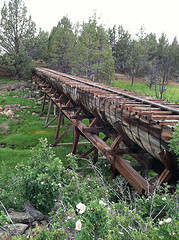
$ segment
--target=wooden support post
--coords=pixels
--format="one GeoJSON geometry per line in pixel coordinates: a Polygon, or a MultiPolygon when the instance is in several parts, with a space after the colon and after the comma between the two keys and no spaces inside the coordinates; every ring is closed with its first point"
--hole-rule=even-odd
{"type": "Polygon", "coordinates": [[[76,154],[77,150],[77,148],[79,140],[80,134],[80,132],[75,126],[74,131],[74,141],[73,139],[74,144],[73,142],[72,154],[76,154]]]}
{"type": "Polygon", "coordinates": [[[56,131],[55,140],[55,142],[58,138],[59,134],[62,121],[63,117],[63,114],[60,110],[59,117],[56,131]]]}
{"type": "Polygon", "coordinates": [[[40,88],[39,95],[39,99],[42,95],[42,90],[40,88]]]}
{"type": "Polygon", "coordinates": [[[45,103],[47,95],[45,92],[44,95],[43,103],[40,116],[42,116],[44,112],[45,107],[45,103]]]}
{"type": "Polygon", "coordinates": [[[56,114],[57,110],[56,112],[57,109],[55,103],[54,106],[54,114],[56,117],[57,113],[56,114]]]}
{"type": "MultiPolygon", "coordinates": [[[[95,165],[97,163],[98,159],[98,150],[96,147],[93,152],[93,164],[95,165]]],[[[98,136],[99,136],[99,133],[95,134],[98,136]]]]}
{"type": "Polygon", "coordinates": [[[50,116],[50,114],[53,102],[52,101],[51,99],[50,102],[47,115],[45,125],[46,126],[49,120],[50,116]]]}
{"type": "Polygon", "coordinates": [[[95,165],[98,160],[98,149],[96,147],[93,152],[93,164],[95,165]]]}

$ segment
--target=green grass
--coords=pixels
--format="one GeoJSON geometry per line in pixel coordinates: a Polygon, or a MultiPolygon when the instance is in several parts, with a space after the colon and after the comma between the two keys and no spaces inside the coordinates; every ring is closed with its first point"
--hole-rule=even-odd
{"type": "Polygon", "coordinates": [[[14,150],[7,148],[1,148],[0,151],[0,161],[2,166],[4,163],[7,168],[15,169],[15,167],[19,161],[20,162],[23,161],[24,163],[28,163],[27,162],[32,155],[32,150],[20,150],[14,149],[14,150]]]}
{"type": "MultiPolygon", "coordinates": [[[[156,96],[154,87],[151,88],[153,89],[150,89],[148,85],[144,83],[140,83],[136,82],[133,87],[132,85],[131,87],[131,82],[121,81],[122,80],[117,80],[114,82],[114,86],[117,87],[130,91],[147,95],[154,97],[156,96]]],[[[171,85],[171,84],[167,86],[166,95],[166,101],[170,101],[175,103],[179,102],[179,86],[171,85]]]]}
{"type": "Polygon", "coordinates": [[[15,80],[10,79],[6,78],[8,79],[0,78],[0,83],[8,82],[17,83],[17,81],[15,80]]]}
{"type": "MultiPolygon", "coordinates": [[[[8,91],[8,95],[6,97],[5,101],[4,101],[0,104],[3,106],[12,104],[30,106],[35,106],[36,104],[31,100],[22,98],[22,96],[26,94],[27,93],[29,92],[27,91],[26,92],[22,92],[14,93],[16,92],[11,92],[9,93],[8,91]],[[12,97],[14,96],[19,96],[17,97],[12,97]]],[[[0,96],[0,101],[2,98],[2,96],[0,96]]]]}
{"type": "MultiPolygon", "coordinates": [[[[14,171],[15,167],[17,163],[22,161],[26,164],[28,162],[30,157],[32,154],[32,148],[36,147],[39,142],[39,138],[47,138],[49,143],[53,143],[55,135],[56,128],[48,128],[44,129],[45,120],[38,118],[41,110],[41,105],[35,104],[34,100],[24,99],[21,96],[28,92],[8,92],[5,91],[0,93],[0,106],[3,107],[6,105],[16,104],[22,106],[29,106],[32,108],[22,109],[15,111],[15,119],[8,118],[4,115],[0,115],[0,123],[8,123],[9,127],[9,132],[5,135],[1,134],[1,128],[0,131],[0,175],[2,171],[7,173],[7,175],[14,171]],[[33,116],[31,112],[36,112],[38,115],[33,116]]],[[[64,164],[66,164],[66,156],[71,150],[72,146],[60,146],[53,149],[57,156],[62,160],[64,160],[64,164]]],[[[69,133],[61,142],[73,142],[72,133],[69,133]]],[[[13,81],[8,79],[0,79],[0,83],[4,82],[17,83],[13,81]]],[[[66,129],[61,129],[60,135],[66,131],[66,129]]],[[[53,124],[55,127],[57,124],[57,120],[53,124]]]]}

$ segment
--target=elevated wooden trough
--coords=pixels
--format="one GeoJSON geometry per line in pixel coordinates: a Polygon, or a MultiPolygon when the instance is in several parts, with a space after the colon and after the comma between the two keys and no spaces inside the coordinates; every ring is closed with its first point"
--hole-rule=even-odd
{"type": "Polygon", "coordinates": [[[42,114],[48,111],[45,126],[48,127],[54,120],[58,118],[58,122],[55,139],[52,145],[56,146],[65,134],[74,128],[74,139],[72,153],[76,153],[80,135],[84,136],[93,146],[91,149],[84,153],[82,157],[86,157],[89,153],[94,152],[94,163],[96,163],[99,151],[110,161],[113,171],[113,176],[118,171],[123,175],[139,194],[147,194],[148,191],[152,191],[156,184],[161,184],[166,181],[170,183],[177,184],[178,176],[177,156],[169,151],[168,143],[173,133],[173,125],[178,123],[179,119],[179,104],[173,104],[139,94],[108,86],[70,75],[61,73],[50,69],[40,68],[36,67],[34,71],[34,80],[45,94],[42,109],[42,114]],[[154,186],[136,171],[140,170],[143,174],[152,169],[160,176],[154,186]],[[64,116],[68,118],[73,124],[67,131],[67,132],[59,137],[60,127],[64,116]],[[126,153],[130,154],[139,164],[133,166],[121,157],[126,153]],[[56,106],[58,110],[55,114],[53,119],[49,121],[52,105],[56,106]],[[49,107],[45,110],[45,102],[48,97],[49,101],[49,107]],[[110,146],[105,143],[109,137],[113,142],[110,146]],[[83,119],[88,119],[87,124],[84,124],[83,119]],[[99,133],[103,133],[103,139],[99,137],[99,133]]]}

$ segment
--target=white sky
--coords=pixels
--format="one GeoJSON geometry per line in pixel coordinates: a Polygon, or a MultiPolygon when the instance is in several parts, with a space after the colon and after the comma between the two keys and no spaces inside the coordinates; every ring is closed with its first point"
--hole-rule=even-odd
{"type": "MultiPolygon", "coordinates": [[[[88,21],[89,17],[93,15],[95,9],[98,17],[99,16],[101,20],[99,22],[104,24],[106,29],[113,26],[115,23],[117,26],[121,25],[132,34],[139,32],[141,26],[144,26],[146,32],[149,33],[149,32],[156,33],[159,38],[163,31],[171,42],[176,35],[179,42],[179,0],[109,0],[87,0],[89,1],[81,0],[24,0],[25,4],[27,7],[28,13],[32,16],[32,20],[36,23],[37,27],[49,31],[55,26],[57,25],[58,21],[62,19],[63,16],[68,16],[72,23],[76,23],[78,20],[81,24],[83,20],[84,21],[88,21]]],[[[8,0],[0,0],[0,7],[1,9],[4,1],[8,2],[8,0]]]]}

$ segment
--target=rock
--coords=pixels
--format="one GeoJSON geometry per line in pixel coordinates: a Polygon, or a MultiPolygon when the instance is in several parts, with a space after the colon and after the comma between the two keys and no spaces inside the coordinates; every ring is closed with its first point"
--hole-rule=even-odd
{"type": "Polygon", "coordinates": [[[19,110],[20,109],[20,105],[14,104],[10,104],[12,105],[5,105],[4,107],[5,111],[10,110],[19,110]]]}
{"type": "Polygon", "coordinates": [[[22,98],[27,99],[29,98],[29,94],[26,94],[22,96],[22,98]]]}
{"type": "Polygon", "coordinates": [[[15,86],[10,86],[6,89],[9,91],[14,91],[16,89],[15,86]]]}
{"type": "Polygon", "coordinates": [[[21,84],[17,83],[19,84],[17,84],[13,87],[15,87],[15,89],[19,89],[21,86],[21,84]]]}
{"type": "Polygon", "coordinates": [[[25,212],[18,212],[12,211],[10,214],[10,216],[11,218],[14,223],[30,223],[34,221],[34,219],[29,213],[25,212]]]}
{"type": "Polygon", "coordinates": [[[22,106],[19,108],[24,109],[33,108],[30,106],[22,106]]]}
{"type": "Polygon", "coordinates": [[[39,115],[35,112],[32,112],[32,116],[39,115]]]}
{"type": "Polygon", "coordinates": [[[28,82],[25,82],[24,85],[25,88],[31,88],[32,87],[32,83],[28,82]]]}
{"type": "Polygon", "coordinates": [[[44,215],[39,211],[34,208],[29,201],[26,201],[24,204],[25,209],[26,213],[29,213],[35,220],[40,221],[43,219],[44,215]]]}
{"type": "Polygon", "coordinates": [[[14,116],[14,112],[11,110],[9,110],[5,113],[7,117],[11,117],[14,116]]]}
{"type": "Polygon", "coordinates": [[[17,232],[18,233],[21,235],[23,234],[28,227],[28,225],[27,224],[17,223],[15,224],[14,225],[17,232]]]}

